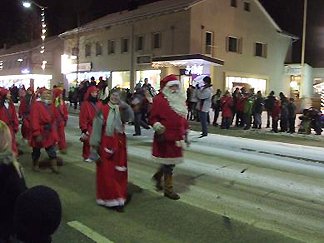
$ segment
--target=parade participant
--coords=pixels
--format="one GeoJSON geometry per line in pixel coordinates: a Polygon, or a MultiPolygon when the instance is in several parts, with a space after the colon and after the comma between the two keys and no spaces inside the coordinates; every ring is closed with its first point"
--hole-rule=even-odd
{"type": "Polygon", "coordinates": [[[23,119],[22,120],[22,124],[21,131],[23,139],[27,140],[27,142],[30,138],[30,108],[34,99],[33,92],[31,89],[32,88],[28,88],[25,96],[21,100],[19,110],[19,118],[23,119]]]}
{"type": "Polygon", "coordinates": [[[85,161],[88,162],[92,162],[94,161],[90,158],[90,146],[89,142],[90,136],[92,132],[92,128],[93,120],[96,114],[98,103],[97,105],[98,100],[97,95],[98,97],[98,89],[94,86],[90,86],[87,90],[85,96],[80,109],[79,121],[79,125],[82,133],[80,139],[83,143],[83,151],[82,155],[85,161]]]}
{"type": "Polygon", "coordinates": [[[10,129],[8,127],[3,121],[0,121],[0,242],[10,242],[9,239],[14,233],[13,219],[15,203],[19,195],[27,189],[25,183],[21,167],[13,155],[12,148],[12,141],[10,129]]]}
{"type": "Polygon", "coordinates": [[[153,127],[155,131],[153,143],[153,150],[152,154],[155,161],[161,164],[161,166],[152,178],[156,183],[156,190],[163,190],[162,181],[162,177],[164,177],[164,196],[174,200],[180,199],[180,196],[173,191],[173,170],[175,165],[183,162],[183,155],[182,151],[183,141],[188,128],[188,124],[186,119],[187,113],[187,108],[185,103],[186,99],[185,92],[180,89],[180,83],[176,75],[171,74],[163,79],[160,83],[161,91],[154,99],[153,105],[151,110],[149,122],[153,127]]]}
{"type": "Polygon", "coordinates": [[[13,103],[12,104],[10,91],[4,88],[0,88],[0,120],[1,120],[6,123],[10,130],[12,139],[12,149],[15,155],[17,156],[18,154],[18,150],[17,145],[15,139],[15,134],[18,132],[19,128],[19,123],[14,104],[13,103]]]}
{"type": "Polygon", "coordinates": [[[56,129],[58,133],[58,137],[59,139],[58,143],[58,147],[60,151],[63,155],[67,153],[67,148],[65,136],[65,132],[64,130],[67,123],[68,117],[68,110],[66,105],[63,99],[63,93],[62,89],[56,88],[58,89],[53,90],[53,102],[51,108],[53,112],[56,122],[56,129]]]}
{"type": "Polygon", "coordinates": [[[93,129],[90,142],[93,149],[93,153],[92,157],[96,159],[97,163],[97,175],[96,179],[97,189],[97,203],[102,206],[115,209],[119,212],[122,212],[126,202],[127,196],[127,161],[126,140],[126,136],[124,132],[124,122],[133,121],[134,115],[131,107],[126,103],[120,100],[120,95],[118,91],[116,91],[110,94],[110,100],[108,104],[101,106],[93,122],[93,129]]]}
{"type": "Polygon", "coordinates": [[[51,100],[51,92],[45,88],[41,88],[38,92],[40,97],[35,101],[31,107],[30,114],[30,124],[31,134],[30,145],[33,149],[32,155],[33,165],[33,170],[37,172],[39,171],[39,160],[41,153],[41,149],[44,147],[51,161],[51,168],[54,173],[59,173],[57,165],[57,157],[56,152],[54,147],[58,140],[58,136],[56,128],[56,123],[54,115],[50,106],[52,101],[51,100]]]}

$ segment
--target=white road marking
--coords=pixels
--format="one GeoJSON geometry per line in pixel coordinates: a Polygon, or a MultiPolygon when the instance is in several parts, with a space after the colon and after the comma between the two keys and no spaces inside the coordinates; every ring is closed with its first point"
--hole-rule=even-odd
{"type": "Polygon", "coordinates": [[[96,232],[94,231],[90,228],[77,221],[70,221],[72,222],[68,222],[68,225],[73,228],[77,230],[95,242],[102,243],[113,243],[113,242],[96,232]]]}

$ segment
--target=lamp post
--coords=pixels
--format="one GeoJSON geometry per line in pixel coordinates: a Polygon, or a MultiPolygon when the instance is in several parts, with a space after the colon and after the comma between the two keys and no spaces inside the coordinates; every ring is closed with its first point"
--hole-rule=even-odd
{"type": "Polygon", "coordinates": [[[45,19],[45,9],[47,9],[47,7],[41,5],[32,0],[27,0],[29,1],[23,1],[22,4],[25,8],[31,8],[32,6],[33,5],[37,7],[41,10],[41,35],[42,43],[41,47],[40,52],[42,55],[42,63],[41,67],[43,70],[44,71],[46,67],[47,62],[45,59],[45,42],[47,29],[45,28],[47,27],[45,19]]]}

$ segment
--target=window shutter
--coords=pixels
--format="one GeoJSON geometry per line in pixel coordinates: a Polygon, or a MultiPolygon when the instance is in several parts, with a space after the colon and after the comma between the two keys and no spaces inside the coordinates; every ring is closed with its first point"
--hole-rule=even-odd
{"type": "Polygon", "coordinates": [[[238,53],[241,54],[242,54],[243,42],[243,38],[241,38],[237,41],[239,41],[238,49],[238,53]]]}
{"type": "Polygon", "coordinates": [[[227,53],[228,51],[229,53],[229,37],[227,36],[225,41],[226,43],[226,48],[225,48],[227,53]]]}

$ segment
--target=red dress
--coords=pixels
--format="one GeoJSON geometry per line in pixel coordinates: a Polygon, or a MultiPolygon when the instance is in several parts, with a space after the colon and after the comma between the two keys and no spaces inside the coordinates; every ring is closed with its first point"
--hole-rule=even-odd
{"type": "Polygon", "coordinates": [[[97,164],[96,184],[97,186],[97,204],[108,207],[123,206],[126,200],[127,194],[127,185],[128,181],[127,176],[127,160],[126,139],[126,135],[123,133],[115,133],[113,137],[108,137],[105,132],[105,127],[109,112],[110,107],[107,105],[102,106],[103,118],[104,122],[102,135],[100,145],[100,154],[101,162],[97,164]]]}
{"type": "Polygon", "coordinates": [[[56,127],[58,135],[59,140],[58,141],[58,146],[60,150],[65,149],[66,149],[67,146],[66,145],[65,133],[64,128],[65,130],[66,123],[68,119],[68,109],[64,101],[63,104],[61,106],[57,107],[53,104],[51,106],[52,111],[54,115],[56,122],[56,127]]]}
{"type": "Polygon", "coordinates": [[[58,142],[58,136],[55,124],[55,120],[53,112],[49,104],[47,107],[43,102],[37,101],[32,104],[30,112],[30,129],[31,131],[30,146],[34,148],[46,148],[50,147],[54,145],[58,142]],[[38,136],[41,136],[42,140],[38,142],[34,139],[38,136]]]}
{"type": "Polygon", "coordinates": [[[181,143],[184,139],[184,134],[188,128],[188,124],[186,119],[173,111],[163,93],[161,92],[154,98],[149,120],[149,123],[153,126],[156,122],[160,122],[166,129],[162,136],[160,136],[156,133],[154,134],[153,145],[153,149],[152,154],[156,161],[165,164],[177,164],[183,162],[183,155],[181,143]]]}
{"type": "Polygon", "coordinates": [[[19,124],[18,119],[15,108],[14,104],[11,102],[10,101],[8,109],[4,106],[3,105],[0,109],[0,120],[1,120],[5,123],[6,123],[10,130],[12,138],[12,149],[15,154],[18,155],[18,150],[17,145],[15,139],[15,133],[17,133],[19,129],[19,124]]]}

